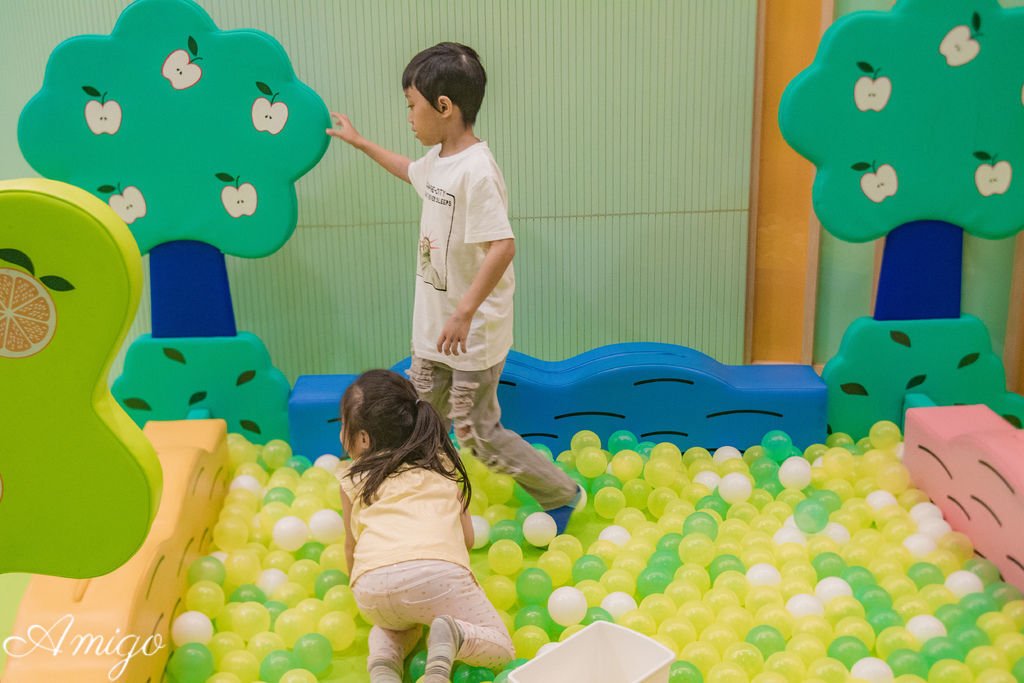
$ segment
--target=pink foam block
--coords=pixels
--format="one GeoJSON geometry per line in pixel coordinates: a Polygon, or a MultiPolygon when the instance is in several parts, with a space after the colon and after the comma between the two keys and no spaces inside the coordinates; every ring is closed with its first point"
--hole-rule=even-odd
{"type": "Polygon", "coordinates": [[[916,486],[924,491],[941,510],[952,529],[965,533],[971,540],[977,552],[991,561],[999,568],[1007,582],[1024,590],[1024,538],[1020,526],[1024,517],[1024,430],[1017,430],[985,405],[915,408],[907,411],[904,451],[904,461],[916,486]]]}

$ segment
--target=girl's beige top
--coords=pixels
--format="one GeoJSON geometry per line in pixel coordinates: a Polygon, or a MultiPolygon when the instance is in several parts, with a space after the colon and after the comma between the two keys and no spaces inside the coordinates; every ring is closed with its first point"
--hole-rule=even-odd
{"type": "Polygon", "coordinates": [[[355,541],[354,566],[350,568],[350,581],[353,586],[363,573],[386,566],[411,560],[444,560],[470,569],[469,556],[460,520],[462,509],[459,484],[432,471],[419,468],[407,468],[387,478],[378,489],[371,505],[365,506],[361,500],[359,482],[347,477],[347,468],[338,468],[337,477],[343,490],[353,504],[349,525],[355,541]]]}

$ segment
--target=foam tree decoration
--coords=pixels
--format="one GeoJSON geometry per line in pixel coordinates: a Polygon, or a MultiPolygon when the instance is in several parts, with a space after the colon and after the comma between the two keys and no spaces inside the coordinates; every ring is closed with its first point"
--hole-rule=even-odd
{"type": "Polygon", "coordinates": [[[112,391],[131,417],[141,426],[151,419],[177,419],[194,412],[206,412],[227,421],[229,431],[242,433],[255,443],[288,438],[287,407],[290,386],[284,375],[274,367],[263,343],[253,335],[241,331],[236,337],[160,339],[145,334],[132,345],[125,358],[125,372],[114,384],[112,391]]]}
{"type": "Polygon", "coordinates": [[[107,205],[76,187],[47,179],[0,182],[0,436],[0,573],[13,571],[79,578],[93,577],[112,571],[129,559],[144,542],[158,507],[162,485],[162,472],[150,442],[115,402],[107,388],[108,371],[135,314],[142,285],[141,255],[125,225],[107,205]]]}
{"type": "Polygon", "coordinates": [[[998,356],[993,353],[988,333],[983,323],[973,316],[966,315],[955,319],[880,321],[866,317],[855,320],[844,336],[837,354],[824,368],[823,378],[828,386],[829,424],[837,431],[847,432],[857,437],[866,436],[876,420],[887,419],[902,425],[905,396],[909,393],[924,394],[933,402],[942,405],[965,404],[985,404],[1018,428],[1024,423],[1024,397],[1006,391],[1004,367],[998,356]]]}
{"type": "Polygon", "coordinates": [[[814,62],[787,87],[780,108],[780,125],[787,142],[818,167],[813,194],[815,210],[824,227],[841,240],[860,242],[887,236],[875,316],[880,319],[953,318],[960,314],[962,230],[990,240],[1014,235],[1024,221],[1024,182],[1014,179],[1014,169],[1024,169],[1024,107],[1021,75],[1024,71],[1024,9],[1003,9],[996,0],[963,0],[959,2],[901,0],[891,12],[859,12],[840,19],[826,32],[814,62]]]}
{"type": "Polygon", "coordinates": [[[130,227],[143,253],[150,253],[153,300],[153,330],[156,337],[225,336],[236,334],[223,253],[249,258],[267,256],[283,246],[294,230],[297,219],[295,181],[315,165],[327,149],[329,114],[319,95],[297,79],[285,50],[274,38],[255,29],[220,31],[203,9],[190,0],[137,0],[124,10],[110,35],[83,35],[66,40],[54,50],[47,65],[43,86],[21,112],[17,139],[25,158],[39,174],[81,186],[107,202],[130,227]]]}

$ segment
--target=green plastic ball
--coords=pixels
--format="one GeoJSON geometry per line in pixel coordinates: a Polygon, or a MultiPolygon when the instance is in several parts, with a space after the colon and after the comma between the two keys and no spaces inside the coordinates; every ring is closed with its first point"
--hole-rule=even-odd
{"type": "Polygon", "coordinates": [[[704,679],[702,673],[696,666],[689,662],[683,661],[676,661],[670,666],[669,683],[704,683],[704,679]]]}
{"type": "Polygon", "coordinates": [[[746,642],[756,647],[761,653],[765,659],[776,653],[785,650],[786,644],[786,640],[781,633],[774,627],[767,625],[760,625],[751,629],[746,636],[746,642]]]}
{"type": "Polygon", "coordinates": [[[332,588],[339,585],[348,585],[349,581],[349,577],[342,571],[333,569],[321,572],[316,579],[314,585],[314,591],[317,598],[323,600],[327,592],[332,588]]]}
{"type": "Polygon", "coordinates": [[[516,584],[517,595],[521,604],[526,605],[546,605],[553,590],[552,578],[543,570],[538,568],[524,569],[517,579],[516,584]]]}
{"type": "Polygon", "coordinates": [[[236,589],[232,594],[229,601],[232,602],[252,602],[265,603],[267,599],[266,595],[258,586],[251,584],[244,584],[236,589]]]}
{"type": "Polygon", "coordinates": [[[214,656],[206,646],[198,643],[188,643],[176,649],[172,655],[167,666],[168,670],[178,683],[204,683],[214,672],[214,656]]]}
{"type": "Polygon", "coordinates": [[[298,660],[292,652],[287,650],[275,650],[265,656],[260,666],[259,674],[261,679],[267,683],[278,683],[283,675],[287,672],[293,669],[300,668],[298,660]]]}
{"type": "Polygon", "coordinates": [[[297,560],[310,560],[315,562],[319,562],[322,554],[325,549],[325,545],[321,543],[312,541],[306,543],[295,552],[295,556],[297,560]]]}
{"type": "Polygon", "coordinates": [[[224,566],[217,558],[210,556],[205,556],[197,559],[190,565],[188,575],[188,582],[190,586],[200,581],[211,581],[222,586],[227,574],[224,566]]]}
{"type": "Polygon", "coordinates": [[[713,540],[717,539],[718,527],[717,521],[709,514],[702,512],[695,512],[688,516],[684,522],[682,532],[684,536],[694,533],[701,533],[713,540]]]}
{"type": "Polygon", "coordinates": [[[908,649],[899,649],[892,652],[889,656],[887,662],[892,670],[894,675],[898,676],[908,674],[926,678],[929,670],[930,666],[926,659],[919,653],[908,649]]]}
{"type": "Polygon", "coordinates": [[[870,656],[870,652],[866,645],[859,639],[853,636],[840,636],[832,641],[828,649],[828,656],[841,662],[849,669],[859,660],[870,656]]]}
{"type": "Polygon", "coordinates": [[[605,562],[599,557],[595,555],[583,555],[574,563],[572,571],[572,579],[575,584],[585,580],[599,580],[607,570],[605,562]]]}
{"type": "Polygon", "coordinates": [[[805,533],[812,534],[822,531],[828,523],[829,519],[829,512],[824,504],[813,499],[806,499],[799,502],[794,511],[794,520],[798,528],[805,533]]]}
{"type": "Polygon", "coordinates": [[[318,633],[310,633],[298,638],[293,646],[292,651],[301,668],[305,669],[317,676],[324,674],[331,666],[333,658],[333,650],[329,640],[318,633]]]}

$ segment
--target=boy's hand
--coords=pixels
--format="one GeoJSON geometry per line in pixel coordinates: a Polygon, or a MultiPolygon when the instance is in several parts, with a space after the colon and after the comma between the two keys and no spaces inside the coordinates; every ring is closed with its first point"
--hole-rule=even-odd
{"type": "Polygon", "coordinates": [[[446,322],[437,343],[437,351],[445,354],[458,356],[460,346],[463,353],[468,352],[467,342],[472,316],[464,316],[456,311],[446,322]]]}
{"type": "Polygon", "coordinates": [[[335,112],[331,112],[331,117],[336,127],[326,129],[326,133],[330,136],[338,138],[351,145],[357,147],[362,139],[362,137],[354,127],[347,116],[335,112]]]}

